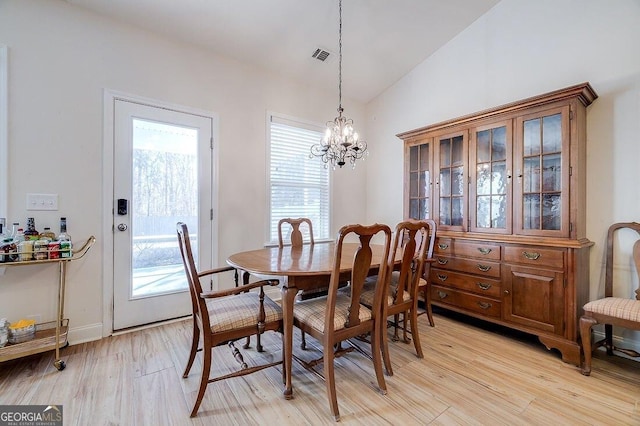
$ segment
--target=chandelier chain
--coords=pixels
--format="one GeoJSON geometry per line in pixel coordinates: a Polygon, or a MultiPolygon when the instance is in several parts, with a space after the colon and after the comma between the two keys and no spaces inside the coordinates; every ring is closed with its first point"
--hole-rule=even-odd
{"type": "Polygon", "coordinates": [[[339,106],[338,110],[339,114],[342,114],[342,105],[341,101],[342,97],[342,0],[339,0],[339,106]]]}
{"type": "Polygon", "coordinates": [[[343,116],[342,99],[342,0],[339,0],[339,38],[338,91],[339,97],[338,116],[331,121],[327,121],[327,128],[324,136],[319,143],[312,144],[309,158],[318,157],[325,163],[325,168],[332,166],[334,170],[336,166],[341,168],[349,162],[354,169],[357,160],[362,159],[368,154],[366,142],[359,139],[359,134],[353,129],[353,120],[343,116]]]}

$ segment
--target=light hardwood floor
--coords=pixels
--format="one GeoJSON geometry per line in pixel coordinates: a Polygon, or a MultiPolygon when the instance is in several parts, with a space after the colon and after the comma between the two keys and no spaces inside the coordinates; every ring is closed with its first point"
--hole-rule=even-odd
{"type": "MultiPolygon", "coordinates": [[[[557,353],[547,351],[535,338],[485,324],[483,328],[441,312],[435,314],[436,328],[429,327],[424,314],[419,320],[425,359],[416,359],[412,345],[392,342],[391,349],[395,375],[387,378],[388,393],[385,397],[374,390],[375,377],[370,361],[356,352],[338,359],[336,370],[338,398],[342,424],[373,425],[640,425],[640,363],[599,353],[594,357],[592,377],[582,377],[577,367],[563,363],[557,353]]],[[[283,400],[280,366],[254,374],[209,385],[197,418],[188,417],[197,390],[200,364],[198,359],[187,379],[181,378],[189,347],[190,331],[189,321],[180,321],[67,348],[62,353],[68,367],[60,373],[52,366],[53,352],[0,364],[0,404],[63,404],[65,425],[181,425],[228,424],[301,425],[332,424],[324,383],[294,362],[294,400],[283,400]]],[[[280,357],[281,344],[277,334],[264,337],[265,356],[251,349],[242,351],[249,363],[256,357],[280,357]]],[[[321,354],[310,337],[306,354],[295,345],[295,353],[309,359],[321,354]]],[[[226,347],[221,349],[225,365],[236,366],[226,347]]]]}

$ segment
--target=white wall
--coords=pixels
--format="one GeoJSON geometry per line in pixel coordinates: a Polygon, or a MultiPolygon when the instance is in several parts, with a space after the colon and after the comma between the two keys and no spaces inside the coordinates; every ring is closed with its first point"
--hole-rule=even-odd
{"type": "MultiPolygon", "coordinates": [[[[398,133],[587,81],[591,84],[600,97],[588,108],[587,178],[587,235],[595,244],[591,251],[590,295],[593,299],[604,293],[604,248],[607,228],[613,222],[640,221],[640,82],[640,3],[636,0],[538,0],[534,1],[502,0],[499,4],[367,106],[367,120],[370,150],[378,155],[369,164],[370,170],[385,170],[381,173],[369,173],[367,213],[393,224],[402,218],[403,142],[394,136],[398,133]],[[382,191],[386,197],[376,196],[382,191]]],[[[620,295],[631,296],[638,283],[629,261],[616,263],[616,275],[629,285],[622,287],[620,295]]],[[[640,335],[626,332],[625,336],[640,342],[640,335]]],[[[631,255],[627,244],[626,259],[631,255]]]]}
{"type": "MultiPolygon", "coordinates": [[[[272,111],[321,123],[335,116],[337,93],[326,93],[212,54],[208,52],[117,23],[58,0],[0,0],[0,45],[9,46],[9,129],[8,133],[9,167],[8,222],[18,220],[23,225],[33,213],[38,229],[48,225],[56,230],[60,216],[68,217],[69,231],[77,242],[95,234],[98,242],[85,259],[69,264],[66,314],[71,320],[71,343],[102,337],[103,287],[111,284],[102,280],[103,244],[112,236],[102,234],[103,217],[111,212],[102,206],[103,88],[216,113],[219,118],[219,252],[218,261],[221,266],[232,252],[263,246],[267,217],[265,171],[266,111],[272,111]],[[59,193],[59,212],[27,212],[26,193],[59,193]]],[[[43,320],[54,320],[57,273],[55,265],[8,268],[0,278],[0,316],[14,319],[40,313],[43,320]]],[[[342,224],[365,221],[365,167],[347,169],[334,172],[335,207],[332,227],[334,233],[342,224]]],[[[344,105],[356,122],[364,122],[364,106],[347,100],[344,105]]]]}

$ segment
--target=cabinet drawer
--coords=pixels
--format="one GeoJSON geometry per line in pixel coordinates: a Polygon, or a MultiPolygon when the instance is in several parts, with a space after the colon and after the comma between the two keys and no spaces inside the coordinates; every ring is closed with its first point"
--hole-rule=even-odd
{"type": "Polygon", "coordinates": [[[564,256],[565,250],[561,249],[544,248],[533,246],[505,246],[505,262],[510,263],[517,263],[531,265],[543,266],[557,268],[564,268],[564,256]]]}
{"type": "Polygon", "coordinates": [[[487,316],[498,318],[501,316],[501,303],[493,299],[483,297],[468,293],[462,292],[449,288],[433,285],[431,288],[431,301],[435,303],[440,303],[454,306],[487,316]]]}
{"type": "Polygon", "coordinates": [[[436,261],[432,265],[431,267],[475,274],[479,274],[483,276],[498,278],[500,277],[500,263],[474,259],[453,258],[444,256],[435,256],[436,261]]]}
{"type": "Polygon", "coordinates": [[[438,238],[434,250],[435,254],[438,254],[450,256],[458,256],[478,258],[499,261],[500,259],[500,251],[501,247],[500,244],[481,242],[458,240],[447,238],[438,238]]]}
{"type": "Polygon", "coordinates": [[[479,294],[484,296],[500,298],[501,294],[501,281],[487,278],[458,273],[442,269],[433,268],[430,272],[430,281],[435,285],[446,285],[454,288],[479,294]]]}

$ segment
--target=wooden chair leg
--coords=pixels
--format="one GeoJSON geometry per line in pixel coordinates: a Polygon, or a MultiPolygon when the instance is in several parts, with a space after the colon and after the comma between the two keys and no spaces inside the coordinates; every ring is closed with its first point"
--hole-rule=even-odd
{"type": "Polygon", "coordinates": [[[430,326],[433,327],[435,326],[432,309],[430,294],[428,286],[425,286],[424,290],[423,295],[425,306],[426,311],[428,318],[430,326]]]}
{"type": "Polygon", "coordinates": [[[597,324],[596,320],[590,317],[582,316],[579,321],[579,325],[582,344],[583,351],[584,355],[584,361],[582,366],[581,373],[586,376],[589,376],[591,371],[592,351],[592,343],[591,330],[593,326],[597,324]]]}
{"type": "Polygon", "coordinates": [[[204,355],[203,366],[199,391],[196,398],[190,417],[195,417],[202,401],[207,387],[210,373],[212,353],[212,349],[205,347],[203,351],[204,355]]]}
{"type": "Polygon", "coordinates": [[[300,346],[302,350],[306,350],[306,334],[302,329],[301,332],[301,342],[300,346]]]}
{"type": "Polygon", "coordinates": [[[282,330],[280,330],[281,340],[281,353],[283,354],[282,359],[282,382],[285,386],[286,385],[286,381],[287,363],[286,357],[284,356],[285,350],[285,341],[284,336],[282,332],[282,330]]]}
{"type": "Polygon", "coordinates": [[[394,317],[393,324],[394,330],[393,341],[398,341],[399,339],[398,330],[399,318],[399,314],[394,314],[393,319],[394,317]]]}
{"type": "MultiPolygon", "coordinates": [[[[381,339],[381,346],[382,356],[387,376],[393,376],[393,372],[390,357],[388,342],[388,335],[386,319],[384,321],[380,321],[381,327],[380,333],[381,339]]],[[[376,351],[373,343],[373,336],[371,336],[371,346],[372,354],[376,351]]]]}
{"type": "MultiPolygon", "coordinates": [[[[374,327],[372,334],[372,350],[373,362],[379,389],[382,394],[385,395],[387,394],[387,390],[383,372],[382,369],[382,352],[381,343],[386,340],[382,336],[381,327],[374,327]]],[[[380,322],[386,325],[386,318],[383,318],[380,322]]],[[[390,361],[388,366],[390,371],[391,366],[390,361]]]]}
{"type": "Polygon", "coordinates": [[[323,359],[324,374],[327,394],[331,411],[334,419],[337,422],[340,418],[337,400],[337,395],[335,385],[334,358],[334,349],[332,345],[325,344],[323,347],[324,354],[323,359]]]}
{"type": "Polygon", "coordinates": [[[407,323],[407,313],[406,311],[402,313],[403,333],[403,343],[409,344],[408,343],[411,341],[409,340],[407,330],[408,330],[407,323]]]}
{"type": "Polygon", "coordinates": [[[195,319],[195,317],[193,321],[192,343],[189,358],[185,369],[183,373],[183,378],[189,377],[188,375],[195,359],[199,343],[200,331],[195,319]]]}
{"type": "Polygon", "coordinates": [[[607,355],[611,356],[614,355],[613,334],[613,325],[609,324],[605,324],[605,343],[606,351],[607,355]]]}
{"type": "Polygon", "coordinates": [[[420,342],[418,327],[417,314],[417,300],[409,314],[411,325],[411,332],[416,352],[418,358],[424,358],[420,342]]]}

